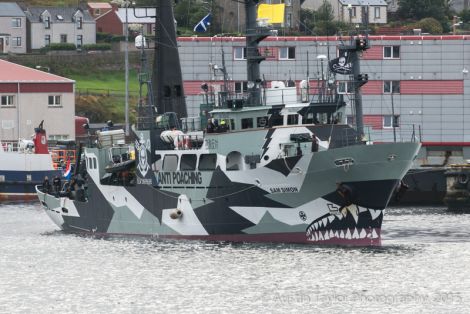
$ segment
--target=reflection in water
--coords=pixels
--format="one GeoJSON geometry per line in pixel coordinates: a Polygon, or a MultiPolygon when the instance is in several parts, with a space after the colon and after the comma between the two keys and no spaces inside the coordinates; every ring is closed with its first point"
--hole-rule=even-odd
{"type": "Polygon", "coordinates": [[[445,213],[444,208],[389,209],[384,218],[383,246],[370,248],[327,247],[285,244],[245,244],[187,241],[162,240],[151,238],[79,236],[60,232],[36,204],[20,205],[0,205],[0,290],[0,313],[49,312],[96,313],[120,312],[131,313],[182,312],[257,312],[261,310],[280,313],[291,312],[360,312],[416,312],[424,308],[431,312],[450,311],[464,314],[470,307],[470,271],[467,266],[470,259],[470,216],[445,213]]]}

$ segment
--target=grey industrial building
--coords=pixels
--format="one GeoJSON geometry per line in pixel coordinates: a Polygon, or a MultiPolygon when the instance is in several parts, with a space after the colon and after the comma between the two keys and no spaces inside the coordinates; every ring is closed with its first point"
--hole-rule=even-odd
{"type": "MultiPolygon", "coordinates": [[[[414,136],[421,139],[425,145],[438,146],[452,145],[463,147],[470,146],[470,133],[468,127],[470,120],[470,73],[470,36],[456,36],[450,35],[440,36],[425,35],[421,36],[370,36],[371,47],[362,57],[361,72],[368,74],[369,82],[362,87],[366,132],[374,141],[393,141],[393,115],[398,117],[399,127],[395,129],[397,140],[409,140],[414,136]]],[[[199,115],[199,106],[203,99],[203,92],[200,87],[202,83],[208,83],[215,91],[220,90],[223,83],[222,69],[222,49],[224,53],[226,68],[231,80],[229,85],[234,93],[242,93],[246,86],[246,63],[244,59],[244,38],[232,37],[193,37],[191,38],[179,38],[179,48],[188,106],[188,114],[194,116],[199,115]]],[[[328,60],[337,57],[337,44],[343,39],[336,37],[270,37],[261,43],[260,53],[267,58],[261,65],[261,70],[268,85],[273,81],[295,81],[297,86],[307,78],[307,68],[309,71],[311,94],[315,93],[316,82],[322,75],[326,76],[328,60]]],[[[337,76],[336,87],[350,100],[353,96],[347,83],[348,77],[337,76]]],[[[348,120],[352,121],[351,108],[347,109],[348,120]]]]}

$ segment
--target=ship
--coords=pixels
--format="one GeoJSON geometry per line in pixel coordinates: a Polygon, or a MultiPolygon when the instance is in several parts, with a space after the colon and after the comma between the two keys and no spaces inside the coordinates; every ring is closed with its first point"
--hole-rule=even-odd
{"type": "MultiPolygon", "coordinates": [[[[381,230],[384,211],[397,186],[411,166],[420,146],[419,142],[408,142],[375,144],[364,139],[360,88],[368,79],[360,71],[359,54],[368,48],[367,36],[353,35],[339,47],[340,57],[331,63],[331,68],[354,79],[356,123],[355,128],[345,123],[344,110],[347,103],[333,90],[298,101],[296,95],[296,86],[274,83],[268,88],[261,78],[259,65],[264,59],[257,45],[272,33],[268,27],[257,25],[256,16],[257,0],[244,0],[246,15],[246,56],[248,79],[248,97],[235,97],[226,88],[217,94],[218,102],[209,109],[207,125],[202,130],[201,123],[186,117],[181,70],[177,49],[171,0],[158,2],[155,15],[160,18],[155,37],[156,49],[152,79],[146,71],[140,72],[141,92],[147,91],[147,97],[139,97],[137,122],[132,128],[132,144],[125,144],[124,130],[98,132],[96,145],[84,148],[77,155],[77,166],[68,193],[51,195],[38,184],[35,191],[46,213],[59,228],[65,232],[104,235],[150,236],[155,238],[245,242],[265,242],[368,246],[381,244],[381,230]]],[[[146,64],[145,52],[142,48],[142,63],[146,64]]]]}
{"type": "Polygon", "coordinates": [[[61,176],[61,170],[54,166],[53,159],[48,149],[46,130],[43,128],[43,120],[36,129],[32,140],[21,139],[16,143],[0,143],[0,202],[5,201],[29,201],[37,199],[35,188],[36,185],[41,184],[46,176],[51,179],[57,175],[61,176]]]}

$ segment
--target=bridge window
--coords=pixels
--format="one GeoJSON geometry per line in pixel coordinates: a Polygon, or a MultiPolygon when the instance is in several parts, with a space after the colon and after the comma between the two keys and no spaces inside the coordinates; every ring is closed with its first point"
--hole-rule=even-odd
{"type": "Polygon", "coordinates": [[[288,115],[287,118],[287,125],[297,125],[298,123],[298,115],[296,114],[292,115],[288,115]]]}
{"type": "Polygon", "coordinates": [[[162,161],[163,163],[162,156],[158,154],[156,155],[155,156],[155,161],[152,165],[152,170],[155,171],[161,171],[162,169],[162,161]]]}
{"type": "Polygon", "coordinates": [[[237,151],[233,151],[229,153],[226,158],[226,170],[229,171],[241,170],[242,169],[243,161],[241,153],[237,151]]]}
{"type": "Polygon", "coordinates": [[[178,162],[178,156],[176,155],[165,155],[163,163],[163,171],[175,171],[177,170],[178,162]]]}
{"type": "Polygon", "coordinates": [[[241,119],[241,128],[244,129],[253,128],[253,118],[243,118],[245,119],[241,119]]]}
{"type": "Polygon", "coordinates": [[[199,170],[214,170],[216,169],[217,161],[217,155],[215,154],[201,154],[199,160],[199,170]]]}
{"type": "Polygon", "coordinates": [[[181,157],[180,171],[187,170],[194,170],[196,169],[197,159],[197,155],[193,154],[183,154],[181,157]]]}

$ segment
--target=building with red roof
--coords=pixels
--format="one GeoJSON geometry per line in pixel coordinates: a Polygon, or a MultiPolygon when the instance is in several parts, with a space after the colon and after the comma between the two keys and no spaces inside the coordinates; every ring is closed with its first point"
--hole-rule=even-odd
{"type": "Polygon", "coordinates": [[[34,129],[43,119],[50,139],[75,139],[75,131],[74,117],[75,111],[75,81],[59,76],[6,61],[0,59],[0,140],[7,141],[15,141],[21,138],[29,138],[34,133],[34,129]]]}

